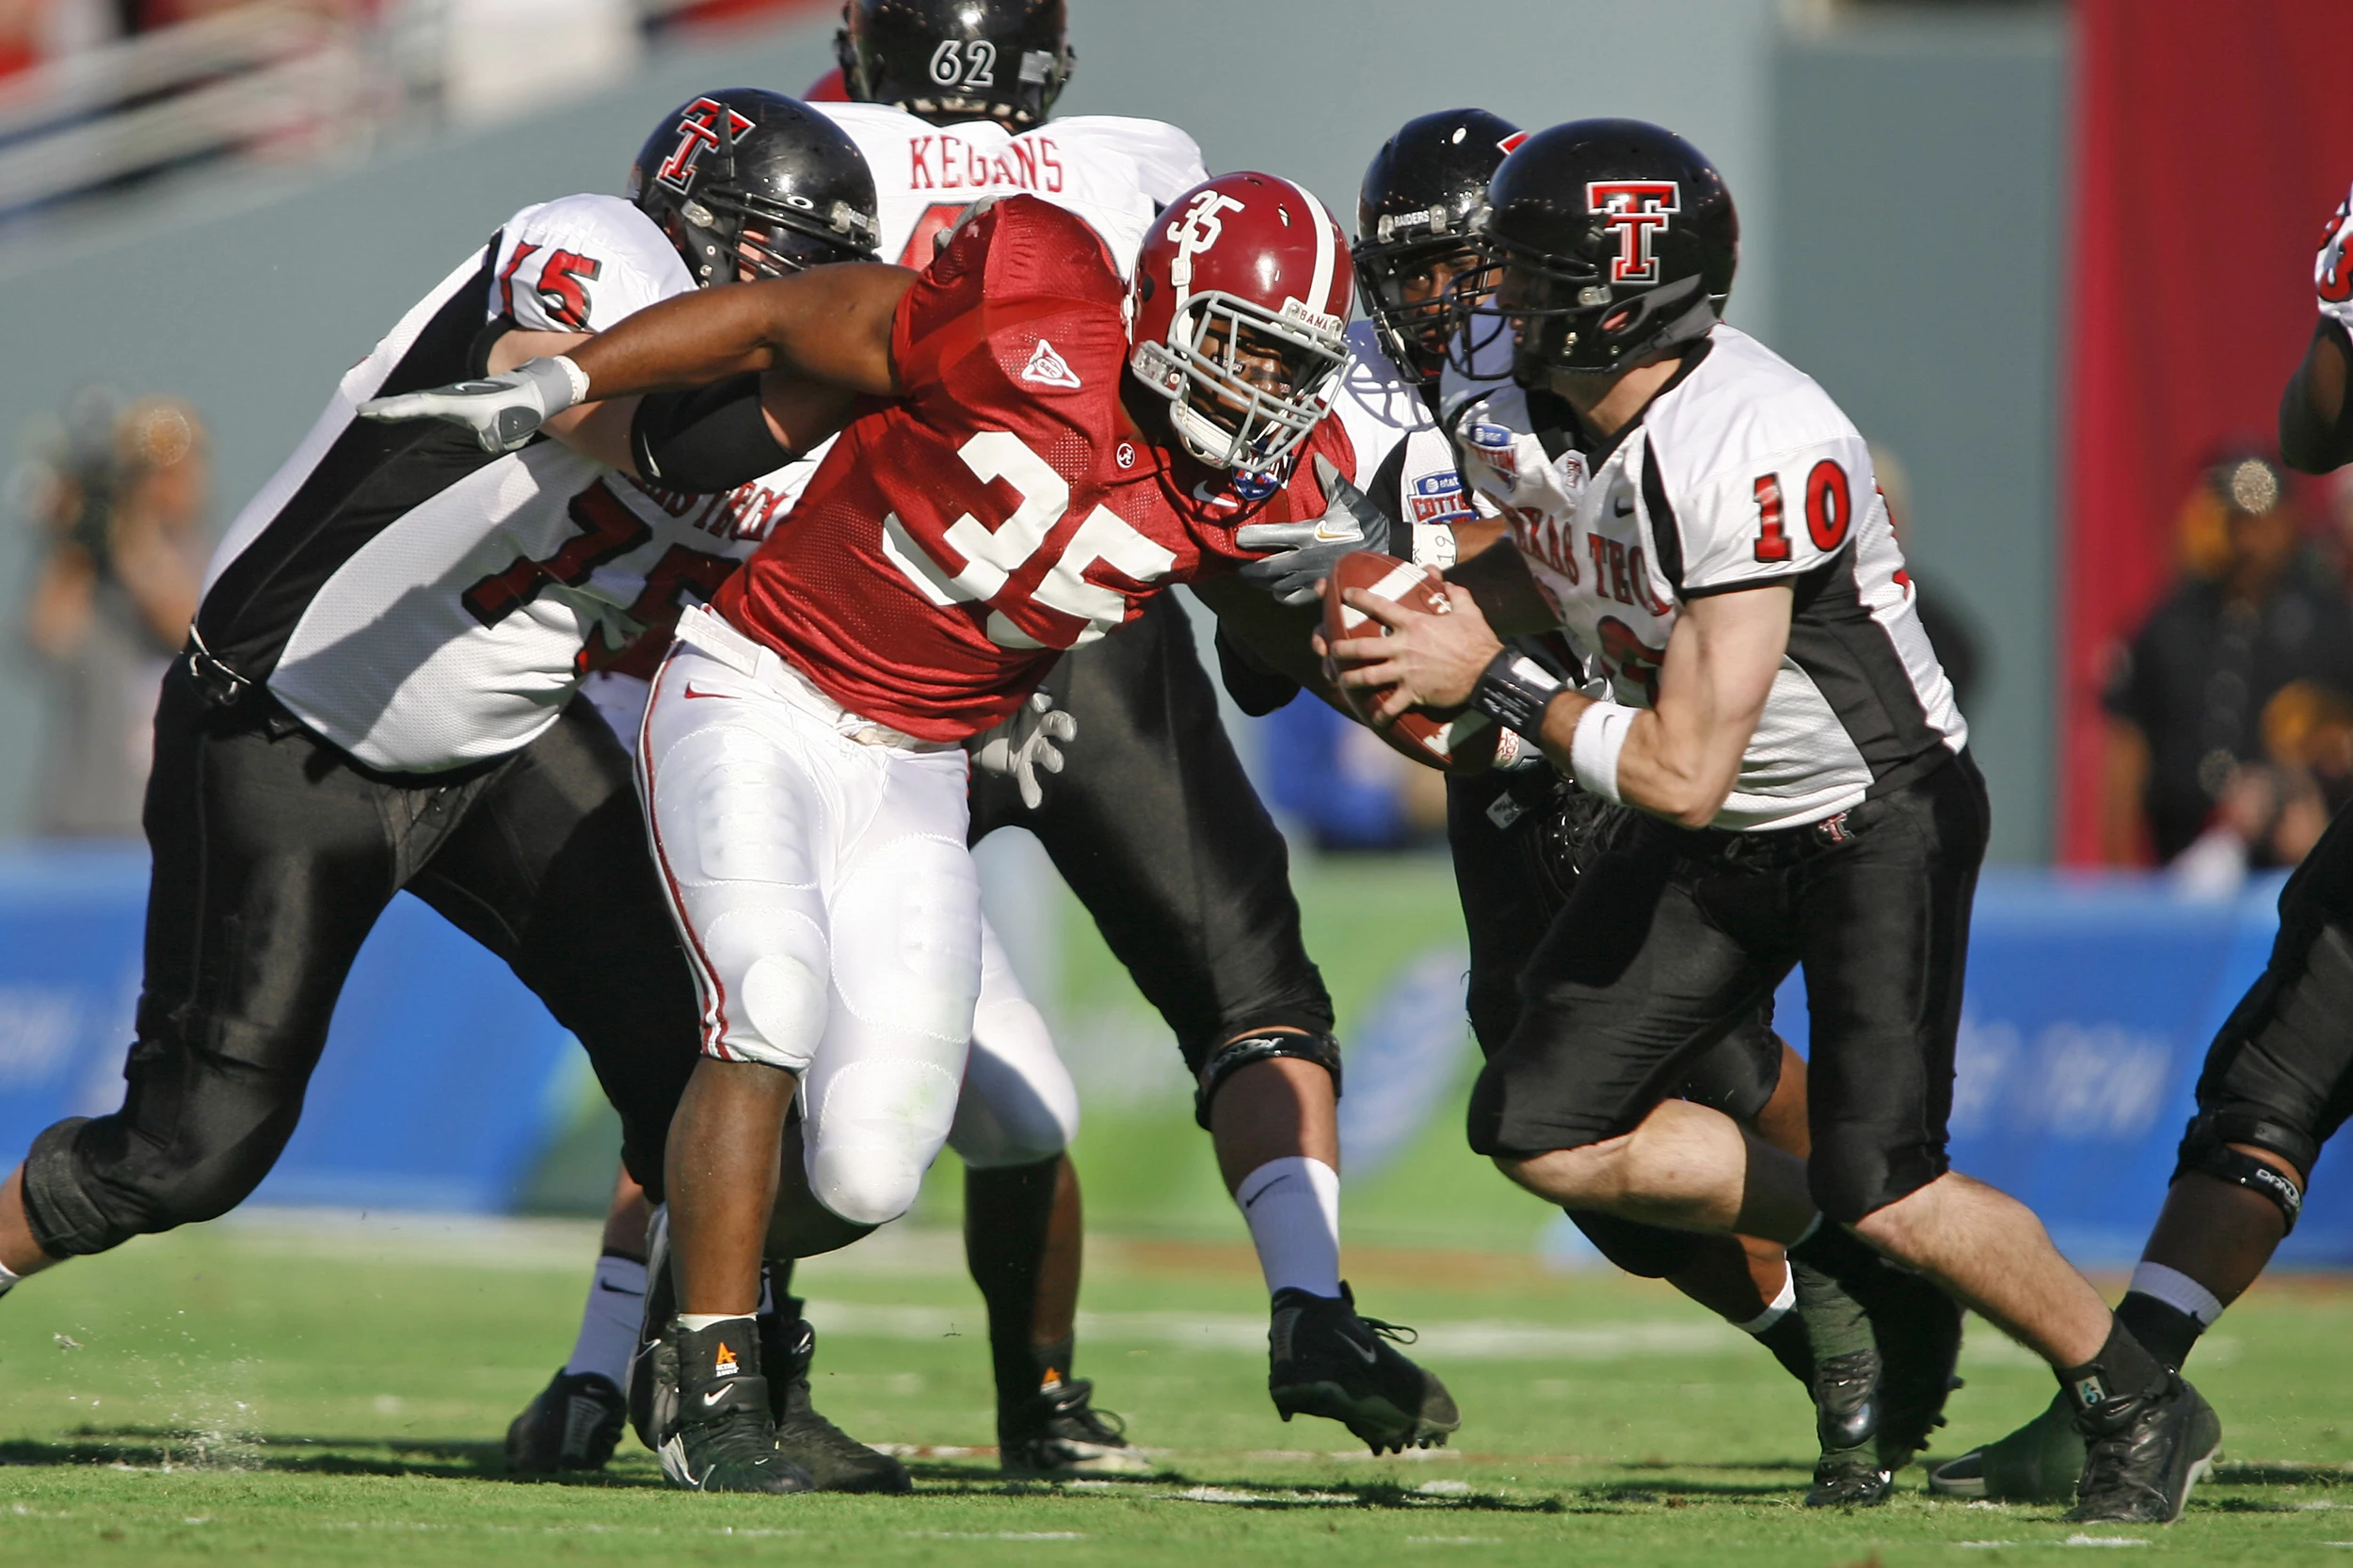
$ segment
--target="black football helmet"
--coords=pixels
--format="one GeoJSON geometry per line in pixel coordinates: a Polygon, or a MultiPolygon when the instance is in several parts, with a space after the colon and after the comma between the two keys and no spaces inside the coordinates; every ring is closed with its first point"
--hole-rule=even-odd
{"type": "Polygon", "coordinates": [[[1018,129],[1042,123],[1071,72],[1074,57],[1066,40],[1064,0],[845,0],[842,27],[836,37],[836,51],[847,96],[854,101],[890,104],[939,124],[992,117],[1018,129]]]}
{"type": "Polygon", "coordinates": [[[741,264],[760,277],[776,277],[825,263],[874,259],[879,235],[874,179],[854,141],[829,119],[781,94],[756,88],[730,88],[701,95],[662,119],[637,156],[627,186],[630,200],[665,229],[701,287],[734,282],[741,264]]]}
{"type": "Polygon", "coordinates": [[[1471,234],[1495,170],[1522,136],[1517,127],[1482,109],[1464,108],[1426,115],[1409,121],[1385,143],[1367,169],[1360,191],[1353,258],[1359,296],[1384,348],[1405,380],[1419,385],[1435,379],[1443,367],[1449,307],[1462,308],[1484,294],[1481,280],[1463,274],[1481,270],[1471,234]],[[1452,294],[1431,286],[1437,264],[1457,263],[1452,294]]]}
{"type": "Polygon", "coordinates": [[[1463,300],[1457,312],[1464,328],[1449,348],[1461,367],[1476,375],[1496,374],[1495,355],[1481,351],[1512,332],[1512,376],[1525,386],[1539,386],[1555,371],[1609,372],[1705,336],[1719,319],[1737,265],[1737,219],[1731,196],[1717,169],[1694,146],[1661,127],[1632,120],[1597,119],[1571,122],[1531,135],[1506,156],[1493,178],[1479,226],[1479,243],[1501,271],[1491,300],[1463,300]]]}

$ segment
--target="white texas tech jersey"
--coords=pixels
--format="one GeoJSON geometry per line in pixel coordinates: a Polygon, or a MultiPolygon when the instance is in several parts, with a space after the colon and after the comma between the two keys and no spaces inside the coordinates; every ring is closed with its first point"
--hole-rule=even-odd
{"type": "Polygon", "coordinates": [[[825,102],[809,105],[834,120],[858,144],[878,190],[881,259],[920,269],[932,262],[935,237],[948,230],[968,205],[985,197],[1028,193],[1075,213],[1100,235],[1124,279],[1160,206],[1209,178],[1195,141],[1182,131],[1160,121],[1107,116],[1064,118],[1016,135],[986,118],[941,127],[888,105],[825,102]]]}
{"type": "Polygon", "coordinates": [[[362,400],[480,376],[489,323],[504,315],[533,330],[597,330],[694,285],[676,251],[653,221],[619,198],[583,195],[526,208],[424,299],[344,379],[302,445],[237,518],[211,565],[196,626],[207,648],[239,675],[261,682],[309,728],[367,766],[392,772],[438,772],[501,756],[529,743],[558,716],[586,669],[603,664],[644,626],[674,618],[682,594],[705,598],[790,508],[782,473],[721,498],[652,492],[548,439],[498,457],[480,452],[468,434],[435,421],[384,425],[355,419],[362,400]]]}
{"type": "Polygon", "coordinates": [[[1711,593],[1787,581],[1796,593],[1789,644],[1730,796],[1712,825],[1759,830],[1813,823],[1858,803],[1877,782],[1962,748],[1967,728],[1917,617],[1913,593],[1861,436],[1819,386],[1747,335],[1720,324],[1697,359],[1595,462],[1529,413],[1529,395],[1511,385],[1473,398],[1455,420],[1466,475],[1503,507],[1517,545],[1565,629],[1595,662],[1622,703],[1652,707],[1670,633],[1682,604],[1711,593]]]}

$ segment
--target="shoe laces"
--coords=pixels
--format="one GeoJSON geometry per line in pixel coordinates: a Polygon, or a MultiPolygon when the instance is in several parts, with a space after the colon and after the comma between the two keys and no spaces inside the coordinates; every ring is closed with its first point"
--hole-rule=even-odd
{"type": "Polygon", "coordinates": [[[1122,1416],[1107,1409],[1098,1409],[1091,1405],[1092,1381],[1072,1379],[1064,1381],[1057,1389],[1043,1391],[1042,1397],[1049,1401],[1048,1423],[1067,1422],[1078,1426],[1085,1438],[1123,1444],[1127,1425],[1122,1416]]]}
{"type": "Polygon", "coordinates": [[[1395,1324],[1385,1320],[1358,1314],[1357,1320],[1376,1336],[1404,1345],[1413,1345],[1418,1342],[1418,1331],[1411,1326],[1395,1324]]]}

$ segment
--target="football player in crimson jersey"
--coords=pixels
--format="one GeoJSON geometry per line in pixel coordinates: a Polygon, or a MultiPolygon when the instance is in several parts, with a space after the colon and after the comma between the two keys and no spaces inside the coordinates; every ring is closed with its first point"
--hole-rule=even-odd
{"type": "MultiPolygon", "coordinates": [[[[2297,1219],[2313,1165],[2353,1105],[2353,1033],[2341,1021],[2353,1014],[2353,969],[2345,957],[2353,936],[2353,818],[2342,810],[2296,872],[2279,899],[2280,931],[2267,965],[2213,1041],[2196,1089],[2197,1112],[2185,1129],[2165,1202],[2116,1318],[2162,1365],[2178,1371],[2201,1336],[2259,1276],[2297,1219]]],[[[2345,396],[2353,352],[2353,194],[2348,194],[2325,223],[2313,270],[2318,312],[2307,351],[2283,391],[2278,417],[2281,451],[2292,466],[2319,475],[2353,463],[2353,400],[2345,396]]],[[[2082,1467],[2085,1446],[2062,1397],[2026,1426],[1933,1472],[1931,1490],[1961,1497],[2040,1501],[2064,1499],[2082,1467]]]]}
{"type": "MultiPolygon", "coordinates": [[[[583,1043],[623,1124],[626,1166],[658,1192],[670,1117],[696,1060],[696,995],[645,838],[628,757],[577,690],[583,672],[665,615],[770,516],[620,484],[604,465],[552,441],[501,456],[435,429],[390,430],[353,417],[371,394],[481,372],[505,336],[593,331],[696,281],[655,222],[622,199],[582,194],[522,208],[408,311],[341,380],[303,443],[234,520],[211,564],[187,649],[163,680],[145,818],[153,854],[143,988],[122,1109],[45,1129],[0,1192],[0,1289],[40,1268],[231,1208],[267,1173],[293,1130],[345,972],[386,903],[406,887],[500,955],[583,1043]]],[[[874,189],[858,152],[835,126],[777,95],[723,94],[680,112],[726,110],[740,174],[728,212],[704,216],[728,269],[768,275],[871,252],[874,189]]],[[[652,398],[600,407],[583,426],[626,449],[634,426],[661,449],[693,408],[652,398]]]]}
{"type": "MultiPolygon", "coordinates": [[[[768,1433],[724,1386],[755,1304],[760,1239],[772,1213],[805,1256],[902,1213],[943,1136],[977,982],[977,916],[956,742],[1008,716],[1064,650],[1116,629],[1166,584],[1193,580],[1212,602],[1265,624],[1265,601],[1225,579],[1252,554],[1236,537],[1244,525],[1314,518],[1326,504],[1311,468],[1285,460],[1343,450],[1319,428],[1342,364],[1350,280],[1344,236],[1312,196],[1286,181],[1243,173],[1211,181],[1175,201],[1140,253],[1129,287],[1080,220],[1034,198],[1011,196],[965,222],[925,273],[853,266],[678,300],[641,328],[485,380],[377,402],[376,418],[450,418],[501,447],[584,400],[762,372],[761,403],[781,440],[801,445],[848,423],[796,511],[789,547],[762,550],[721,592],[712,612],[684,616],[640,740],[640,768],[661,861],[704,987],[706,1056],[682,1104],[670,1219],[678,1259],[680,1424],[669,1464],[754,1490],[768,1433]],[[777,1187],[771,1152],[795,1096],[805,1109],[806,1181],[777,1187]]],[[[1274,1291],[1270,1390],[1280,1411],[1337,1417],[1376,1448],[1440,1440],[1459,1420],[1441,1384],[1395,1352],[1337,1281],[1335,1058],[1327,1039],[1287,1029],[1220,1047],[1201,1072],[1222,1163],[1263,1251],[1319,1270],[1274,1291]]],[[[1295,616],[1269,630],[1269,651],[1313,676],[1295,616]]]]}
{"type": "MultiPolygon", "coordinates": [[[[1168,1013],[1190,1056],[1277,1023],[1329,1033],[1331,1004],[1301,942],[1280,840],[1222,732],[1181,605],[1159,600],[1113,644],[1079,652],[1024,709],[975,745],[973,839],[1016,820],[1035,832],[1146,990],[1168,1013]],[[1038,800],[1038,764],[1077,718],[1080,769],[1038,800]],[[1182,867],[1168,851],[1172,825],[1215,823],[1221,832],[1189,831],[1191,856],[1182,867]],[[1020,776],[986,769],[1000,755],[1020,776]],[[1143,799],[1174,808],[1156,818],[1143,799]]],[[[849,19],[868,65],[856,79],[880,90],[927,68],[944,41],[973,56],[975,83],[924,119],[893,105],[835,103],[823,109],[871,157],[883,255],[928,260],[948,220],[979,197],[1030,190],[1081,216],[1115,255],[1131,258],[1157,207],[1207,178],[1192,138],[1160,122],[1094,116],[1030,131],[1060,84],[1017,81],[1025,54],[1060,55],[1060,8],[1027,0],[958,0],[954,7],[860,6],[849,19]],[[992,50],[1010,64],[1001,73],[977,65],[992,50]]],[[[988,1306],[1002,1464],[1022,1473],[1141,1470],[1148,1465],[1091,1406],[1092,1384],[1071,1373],[1081,1224],[1077,1174],[1064,1152],[1077,1129],[1077,1091],[993,936],[952,1144],[965,1166],[968,1257],[988,1306]]],[[[661,176],[680,142],[667,120],[641,161],[641,195],[694,264],[718,252],[685,216],[697,194],[661,176]]],[[[629,650],[629,671],[592,677],[588,694],[633,739],[667,624],[629,650]]],[[[813,1344],[792,1294],[790,1258],[772,1261],[760,1332],[769,1347],[813,1344]]],[[[798,1452],[795,1424],[780,1413],[779,1445],[826,1485],[840,1470],[833,1432],[818,1428],[814,1451],[798,1452]]],[[[758,483],[780,520],[821,458],[823,448],[758,483]]],[[[552,1386],[520,1421],[559,1446],[568,1427],[552,1386]]],[[[666,1390],[638,1390],[641,1432],[656,1448],[666,1390]]],[[[645,1229],[645,1206],[623,1176],[613,1227],[645,1229]]],[[[583,1327],[620,1310],[601,1276],[592,1284],[583,1327]]],[[[806,1388],[806,1354],[772,1388],[806,1388]]],[[[648,1322],[666,1325],[664,1282],[657,1280],[648,1322]]],[[[640,1358],[649,1377],[668,1363],[658,1351],[640,1358]]],[[[707,599],[718,578],[695,584],[707,599]]]]}
{"type": "MultiPolygon", "coordinates": [[[[1194,1075],[1220,1046],[1282,1026],[1329,1034],[1332,1005],[1301,938],[1284,844],[1225,738],[1183,607],[1163,597],[1113,634],[1063,656],[1033,700],[1053,704],[1042,717],[1027,707],[974,753],[976,761],[1051,743],[1039,727],[1076,718],[1078,740],[1062,747],[1071,766],[1037,793],[1039,780],[975,771],[970,838],[1016,823],[1036,835],[1147,997],[1163,1012],[1194,1075]]],[[[852,65],[847,94],[838,72],[809,95],[867,100],[821,105],[860,145],[876,175],[884,256],[927,262],[948,222],[974,199],[1029,191],[1081,216],[1125,267],[1155,210],[1207,177],[1191,137],[1162,122],[1106,116],[1044,121],[1065,73],[1061,8],[1053,0],[961,0],[933,5],[860,3],[847,8],[840,53],[852,65]],[[944,45],[961,61],[955,93],[941,95],[931,75],[944,45]]],[[[1080,1231],[1077,1174],[1062,1151],[1075,1130],[1077,1097],[1042,1025],[1000,960],[985,964],[965,1098],[951,1141],[965,1163],[967,1255],[987,1304],[998,1390],[1000,1463],[1024,1474],[1140,1468],[1144,1463],[1090,1406],[1091,1384],[1071,1375],[1080,1231]]],[[[1362,470],[1385,449],[1349,418],[1362,470]]],[[[790,1260],[770,1263],[771,1296],[789,1303],[790,1260]]],[[[1353,373],[1339,408],[1345,417],[1361,407],[1353,373]]]]}
{"type": "MultiPolygon", "coordinates": [[[[1519,1184],[1553,1201],[1697,1230],[1764,1235],[1816,1261],[1870,1243],[1966,1302],[2051,1362],[2089,1446],[2073,1519],[2171,1521],[2219,1439],[2210,1408],[2116,1320],[2022,1205],[1949,1169],[1944,1147],[1968,920],[1988,812],[1962,721],[1923,632],[1863,438],[1813,381],[1717,317],[1737,261],[1737,219],[1720,174],[1689,142],[1638,120],[1584,120],[1540,132],[1507,157],[1492,182],[1480,239],[1503,268],[1492,301],[1465,312],[1463,368],[1492,373],[1491,349],[1508,352],[1512,381],[1468,386],[1452,401],[1472,477],[1509,509],[1513,539],[1456,569],[1451,616],[1408,616],[1353,595],[1392,634],[1335,645],[1344,684],[1392,688],[1382,709],[1474,707],[1534,740],[1585,788],[1644,811],[1631,839],[1597,860],[1529,963],[1520,1020],[1473,1093],[1470,1141],[1519,1184]],[[1808,1161],[1768,1146],[1718,1112],[1653,1091],[1803,962],[1814,1025],[1808,1161]],[[1618,703],[1593,701],[1498,646],[1496,629],[1565,628],[1610,677],[1618,703]]],[[[1958,1310],[1931,1290],[1917,1309],[1943,1315],[1958,1346],[1958,1310]]]]}

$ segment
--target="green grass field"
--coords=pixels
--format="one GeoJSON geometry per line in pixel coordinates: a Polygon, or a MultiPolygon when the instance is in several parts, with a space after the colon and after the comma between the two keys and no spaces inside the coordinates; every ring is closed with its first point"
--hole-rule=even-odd
{"type": "MultiPolygon", "coordinates": [[[[1505,1253],[1357,1252],[1350,1269],[1369,1311],[1421,1326],[1425,1358],[1447,1376],[1466,1415],[1457,1448],[1433,1457],[1370,1460],[1327,1423],[1280,1424],[1265,1402],[1262,1298],[1247,1250],[1232,1243],[1096,1241],[1087,1282],[1079,1368],[1165,1466],[1151,1480],[1063,1485],[1001,1482],[988,1455],[990,1411],[979,1309],[951,1235],[909,1230],[804,1268],[821,1336],[820,1406],[865,1439],[908,1446],[920,1490],[911,1498],[726,1498],[674,1495],[633,1443],[602,1479],[518,1485],[500,1474],[497,1436],[567,1347],[594,1236],[571,1223],[470,1224],[407,1218],[262,1216],[147,1240],[33,1283],[0,1304],[0,1560],[52,1564],[246,1560],[364,1564],[590,1560],[1011,1563],[1908,1563],[2060,1561],[2106,1546],[2192,1562],[2345,1561],[2353,1544],[2353,1421],[2345,1417],[2347,1284],[2293,1278],[2257,1289],[2201,1352],[2198,1375],[2225,1415],[2230,1464],[2174,1529],[2067,1527],[2050,1510],[1932,1505],[1916,1488],[1872,1514],[1825,1518],[1797,1507],[1810,1449],[1803,1397],[1754,1346],[1660,1289],[1602,1274],[1554,1276],[1505,1253]]],[[[1953,1409],[1957,1439],[1994,1435],[2045,1400],[2048,1375],[1979,1333],[1953,1409]]]]}

